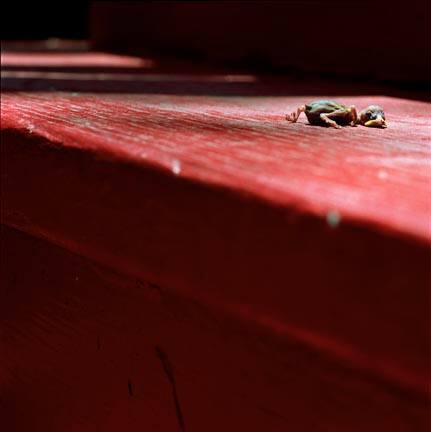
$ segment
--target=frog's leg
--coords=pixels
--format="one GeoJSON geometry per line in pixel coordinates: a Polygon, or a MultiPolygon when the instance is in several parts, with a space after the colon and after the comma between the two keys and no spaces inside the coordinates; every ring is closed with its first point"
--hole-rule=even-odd
{"type": "Polygon", "coordinates": [[[299,106],[301,107],[297,108],[296,112],[292,112],[291,114],[286,114],[286,120],[293,123],[296,122],[300,114],[305,111],[305,106],[299,106]]]}
{"type": "Polygon", "coordinates": [[[351,113],[351,117],[352,119],[350,125],[352,126],[356,126],[358,122],[358,116],[356,107],[353,105],[352,104],[349,108],[349,109],[351,113]]]}
{"type": "Polygon", "coordinates": [[[336,128],[340,128],[342,127],[330,118],[332,117],[336,117],[347,113],[345,108],[342,108],[337,110],[330,113],[321,113],[320,116],[321,120],[323,121],[330,126],[336,128]]]}

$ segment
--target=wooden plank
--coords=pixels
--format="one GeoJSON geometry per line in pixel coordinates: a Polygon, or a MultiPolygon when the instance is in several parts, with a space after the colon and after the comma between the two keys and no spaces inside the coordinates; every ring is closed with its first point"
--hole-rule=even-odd
{"type": "Polygon", "coordinates": [[[80,71],[87,70],[94,72],[98,68],[103,68],[104,71],[120,70],[135,71],[154,67],[154,62],[150,59],[144,59],[136,57],[98,52],[90,52],[60,53],[50,50],[46,50],[43,52],[22,52],[6,51],[1,53],[1,64],[3,70],[40,70],[45,71],[52,70],[57,72],[62,70],[71,71],[76,70],[80,71]]]}
{"type": "MultiPolygon", "coordinates": [[[[319,96],[265,97],[233,97],[135,94],[39,93],[5,93],[3,97],[2,128],[21,130],[29,135],[61,142],[64,148],[92,149],[111,159],[133,162],[141,166],[153,166],[175,175],[175,165],[179,164],[180,177],[234,189],[263,198],[281,206],[295,206],[321,217],[331,210],[339,212],[346,222],[354,220],[390,231],[395,231],[428,243],[431,239],[429,220],[431,208],[429,185],[430,179],[430,104],[383,97],[344,97],[343,102],[361,107],[371,104],[382,105],[387,113],[390,129],[382,130],[359,127],[336,130],[308,126],[305,120],[293,125],[286,123],[284,114],[319,96]]],[[[180,87],[182,92],[199,80],[203,87],[212,85],[211,76],[206,83],[204,77],[168,81],[168,88],[180,87]]],[[[151,75],[147,81],[163,87],[165,78],[160,74],[155,81],[151,75]]]]}
{"type": "Polygon", "coordinates": [[[412,392],[333,360],[302,344],[276,334],[250,322],[239,321],[217,310],[173,294],[171,287],[159,286],[118,273],[49,243],[4,227],[1,238],[5,262],[1,267],[2,300],[0,304],[0,329],[4,332],[0,342],[0,414],[5,430],[66,431],[196,431],[246,430],[251,432],[318,431],[353,432],[393,430],[404,432],[429,430],[428,401],[412,392]]]}

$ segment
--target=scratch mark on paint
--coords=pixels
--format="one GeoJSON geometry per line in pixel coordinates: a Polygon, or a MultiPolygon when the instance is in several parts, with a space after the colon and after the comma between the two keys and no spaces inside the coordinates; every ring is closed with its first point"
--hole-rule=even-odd
{"type": "Polygon", "coordinates": [[[178,396],[176,385],[175,374],[174,376],[173,368],[166,354],[160,347],[156,346],[155,349],[157,356],[160,361],[166,376],[171,386],[173,398],[175,404],[176,414],[181,432],[185,432],[185,427],[184,418],[178,396]]]}

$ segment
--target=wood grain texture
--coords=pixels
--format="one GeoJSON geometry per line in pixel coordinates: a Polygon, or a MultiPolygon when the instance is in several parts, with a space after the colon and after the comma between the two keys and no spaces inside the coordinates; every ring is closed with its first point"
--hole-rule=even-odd
{"type": "Polygon", "coordinates": [[[431,104],[381,97],[343,97],[344,103],[364,107],[372,103],[384,106],[390,127],[387,131],[358,127],[334,131],[306,125],[305,121],[292,125],[283,120],[285,113],[313,98],[293,97],[199,97],[164,95],[92,94],[31,93],[7,94],[2,97],[2,129],[14,129],[59,143],[64,147],[95,150],[103,156],[144,166],[155,166],[173,174],[178,164],[181,177],[231,188],[268,200],[275,204],[295,206],[323,217],[331,210],[339,212],[345,221],[356,221],[391,231],[397,231],[420,241],[431,242],[430,216],[431,212],[430,188],[431,148],[431,104]]]}
{"type": "MultiPolygon", "coordinates": [[[[309,83],[231,74],[170,74],[156,71],[136,74],[78,74],[68,78],[50,71],[26,76],[10,70],[13,88],[26,90],[2,93],[2,222],[115,270],[119,273],[164,287],[169,294],[200,305],[254,332],[262,331],[286,344],[296,343],[350,370],[352,379],[378,381],[380,390],[409,395],[399,404],[409,411],[410,399],[420,413],[412,414],[403,430],[420,430],[430,380],[429,321],[431,182],[431,103],[378,95],[375,88],[367,97],[345,84],[309,83]],[[334,97],[349,105],[382,104],[389,123],[389,129],[346,128],[338,130],[309,126],[304,119],[293,126],[284,120],[284,114],[316,97],[334,97]]],[[[360,414],[351,412],[340,423],[339,431],[353,425],[360,414]]],[[[366,424],[381,425],[374,414],[360,419],[366,424]]],[[[350,390],[373,398],[374,389],[350,390]]],[[[273,402],[283,393],[273,381],[273,402]]],[[[319,410],[314,425],[326,416],[326,408],[319,410]]],[[[136,389],[125,379],[125,392],[134,393],[136,389]]],[[[167,361],[160,368],[170,371],[167,361]]],[[[333,431],[337,420],[334,406],[333,431]]]]}

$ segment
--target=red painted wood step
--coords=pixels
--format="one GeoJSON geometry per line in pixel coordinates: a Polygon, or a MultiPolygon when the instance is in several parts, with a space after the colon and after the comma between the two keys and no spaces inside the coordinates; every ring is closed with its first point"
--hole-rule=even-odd
{"type": "Polygon", "coordinates": [[[316,348],[264,328],[250,320],[239,320],[220,311],[175,294],[171,287],[155,285],[114,271],[49,243],[5,227],[2,231],[3,264],[1,273],[2,299],[0,305],[2,337],[0,341],[0,410],[3,427],[8,430],[61,431],[200,431],[240,430],[282,432],[288,429],[303,432],[312,430],[355,431],[426,431],[429,425],[428,400],[415,392],[327,356],[316,348]]]}
{"type": "MultiPolygon", "coordinates": [[[[155,427],[169,406],[176,426],[182,428],[173,396],[158,400],[161,382],[172,385],[171,356],[181,358],[187,406],[179,417],[194,430],[202,430],[203,419],[221,418],[206,430],[219,430],[222,424],[256,430],[285,430],[287,426],[300,430],[396,430],[426,430],[428,385],[430,377],[429,322],[431,183],[431,104],[412,98],[379,95],[375,88],[368,97],[349,90],[349,84],[295,82],[289,79],[216,73],[212,74],[153,71],[104,76],[84,72],[83,80],[41,71],[36,76],[10,70],[2,97],[2,223],[6,225],[4,241],[10,264],[2,266],[4,285],[13,293],[20,263],[32,263],[17,294],[10,294],[4,310],[8,313],[3,328],[12,339],[36,317],[47,323],[43,330],[36,324],[34,341],[22,349],[7,338],[4,346],[9,359],[1,363],[1,375],[14,400],[32,406],[31,398],[49,401],[59,392],[64,403],[56,428],[75,430],[112,430],[128,417],[130,390],[121,355],[122,337],[133,342],[128,349],[146,335],[150,338],[136,351],[149,361],[149,370],[159,370],[148,395],[157,414],[151,417],[140,404],[133,413],[130,427],[155,427]],[[303,120],[293,126],[284,120],[285,113],[314,98],[336,98],[359,107],[377,103],[385,107],[389,129],[346,128],[335,130],[310,126],[303,120]],[[103,325],[108,338],[115,333],[110,362],[120,365],[122,392],[115,396],[116,384],[106,386],[107,396],[92,390],[98,410],[94,415],[84,410],[86,384],[72,376],[103,377],[108,367],[99,376],[94,341],[103,325]],[[206,330],[192,343],[203,319],[194,317],[181,335],[162,302],[153,312],[154,319],[136,311],[136,304],[152,311],[153,284],[162,288],[165,297],[179,299],[178,315],[196,306],[215,316],[212,326],[224,327],[216,336],[206,330]],[[18,384],[21,369],[32,383],[32,353],[36,372],[51,354],[59,373],[42,372],[52,393],[37,386],[27,400],[25,387],[18,384]],[[71,268],[101,267],[101,281],[111,271],[119,275],[105,284],[92,277],[78,288],[70,282],[71,268]],[[84,336],[83,340],[61,335],[62,295],[80,302],[71,312],[70,328],[84,336]],[[81,359],[75,367],[65,358],[83,348],[92,363],[86,367],[81,359]],[[206,338],[219,349],[201,362],[196,360],[206,338]],[[345,410],[338,405],[343,390],[354,396],[345,410]],[[48,283],[36,274],[42,266],[56,280],[48,283]],[[18,311],[23,300],[28,314],[23,322],[18,311]],[[298,359],[289,363],[291,347],[298,347],[298,359]],[[113,321],[96,307],[98,303],[112,312],[113,321]],[[272,372],[271,365],[280,349],[284,353],[272,372]],[[322,385],[329,368],[337,377],[322,385]],[[247,376],[260,377],[253,381],[240,377],[244,363],[247,376]],[[104,411],[104,402],[114,410],[114,420],[104,411]],[[232,361],[231,373],[222,378],[228,362],[232,361]],[[131,288],[138,279],[147,288],[131,288]],[[395,405],[403,420],[388,407],[395,405]],[[62,392],[58,382],[73,390],[62,392]],[[250,406],[260,407],[247,417],[250,406]],[[229,343],[230,332],[239,336],[229,343]],[[72,411],[69,424],[63,417],[72,411]],[[260,340],[267,348],[260,353],[260,340]],[[111,297],[121,299],[121,308],[111,297]],[[85,349],[85,337],[92,341],[85,349]],[[313,360],[302,358],[309,352],[313,360]]],[[[33,420],[46,428],[46,411],[32,410],[33,420]]],[[[168,430],[168,417],[158,430],[168,430]]]]}

